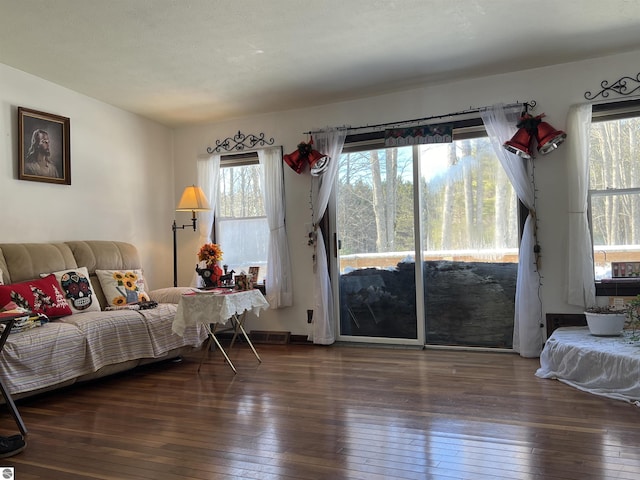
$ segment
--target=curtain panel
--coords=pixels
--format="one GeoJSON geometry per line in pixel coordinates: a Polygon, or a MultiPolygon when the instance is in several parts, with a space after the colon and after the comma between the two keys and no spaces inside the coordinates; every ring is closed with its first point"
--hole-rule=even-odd
{"type": "Polygon", "coordinates": [[[503,143],[513,137],[517,130],[516,126],[521,115],[521,106],[506,107],[502,105],[495,105],[481,112],[481,116],[495,152],[514,188],[519,199],[529,210],[523,231],[519,251],[518,271],[516,285],[513,342],[513,349],[524,357],[538,357],[542,350],[543,342],[542,319],[542,307],[539,297],[539,289],[540,281],[534,248],[536,244],[535,233],[534,186],[531,173],[531,160],[525,160],[503,148],[503,143]]]}
{"type": "MultiPolygon", "coordinates": [[[[213,221],[215,213],[219,182],[220,164],[220,155],[213,155],[208,158],[198,160],[197,165],[197,178],[198,184],[202,189],[210,203],[211,210],[198,212],[197,211],[199,240],[199,245],[203,245],[212,241],[212,235],[213,221]]],[[[194,271],[190,286],[202,287],[203,283],[202,278],[194,271]]]]}
{"type": "Polygon", "coordinates": [[[282,150],[280,146],[271,148],[258,150],[258,156],[261,167],[261,175],[263,186],[264,204],[270,232],[267,257],[266,298],[272,309],[291,306],[293,301],[291,264],[285,222],[285,204],[282,150]]]}
{"type": "Polygon", "coordinates": [[[567,257],[567,302],[572,305],[587,307],[595,305],[596,298],[595,289],[593,250],[588,220],[589,161],[590,151],[590,134],[592,114],[592,104],[580,104],[571,107],[567,116],[567,120],[568,200],[568,216],[569,224],[567,257]]]}
{"type": "Polygon", "coordinates": [[[314,303],[315,307],[313,329],[308,339],[316,344],[328,345],[335,342],[334,320],[334,306],[324,239],[319,224],[326,210],[331,192],[333,188],[338,170],[340,156],[347,134],[346,128],[329,128],[315,134],[314,141],[318,151],[329,157],[329,164],[324,173],[318,176],[312,176],[312,220],[316,238],[314,244],[314,274],[316,287],[314,293],[314,303]]]}

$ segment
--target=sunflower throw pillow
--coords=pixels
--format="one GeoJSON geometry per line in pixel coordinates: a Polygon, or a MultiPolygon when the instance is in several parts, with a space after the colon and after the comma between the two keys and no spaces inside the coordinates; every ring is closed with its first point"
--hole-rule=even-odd
{"type": "Polygon", "coordinates": [[[138,269],[134,270],[96,270],[95,272],[104,293],[107,303],[111,306],[120,306],[149,300],[149,296],[145,291],[145,284],[142,270],[138,269]]]}

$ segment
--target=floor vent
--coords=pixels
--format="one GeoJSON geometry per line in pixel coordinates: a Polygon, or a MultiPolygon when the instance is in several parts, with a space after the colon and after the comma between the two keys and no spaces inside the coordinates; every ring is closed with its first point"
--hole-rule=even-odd
{"type": "Polygon", "coordinates": [[[289,343],[294,344],[304,344],[313,345],[313,342],[309,341],[308,339],[308,335],[291,335],[289,339],[289,343]]]}
{"type": "Polygon", "coordinates": [[[252,330],[249,334],[250,339],[253,343],[262,344],[279,344],[281,345],[288,344],[290,339],[290,332],[268,331],[260,331],[252,330]]]}

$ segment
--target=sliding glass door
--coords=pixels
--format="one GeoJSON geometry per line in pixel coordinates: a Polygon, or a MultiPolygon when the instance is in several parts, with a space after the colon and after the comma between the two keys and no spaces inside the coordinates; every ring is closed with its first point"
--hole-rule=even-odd
{"type": "Polygon", "coordinates": [[[339,301],[339,339],[354,341],[511,348],[518,258],[518,204],[516,196],[486,137],[457,139],[449,143],[347,151],[341,155],[336,190],[336,230],[337,268],[335,284],[339,301]]]}
{"type": "Polygon", "coordinates": [[[414,164],[412,147],[369,150],[343,154],[340,161],[337,194],[337,225],[339,241],[339,272],[340,335],[344,337],[358,337],[418,340],[418,329],[416,295],[414,215],[414,164]]]}

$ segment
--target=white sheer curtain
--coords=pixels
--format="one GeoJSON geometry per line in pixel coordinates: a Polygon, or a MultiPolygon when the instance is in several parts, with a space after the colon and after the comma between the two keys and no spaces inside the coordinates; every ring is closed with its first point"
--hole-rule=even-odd
{"type": "MultiPolygon", "coordinates": [[[[197,163],[197,184],[201,187],[209,202],[212,209],[208,211],[197,212],[199,240],[199,246],[212,241],[212,230],[218,192],[220,165],[220,155],[213,155],[206,159],[199,159],[197,163]]],[[[191,286],[203,286],[201,277],[195,271],[195,266],[192,279],[191,286]]]]}
{"type": "Polygon", "coordinates": [[[513,343],[513,349],[524,357],[539,357],[543,343],[542,328],[542,308],[539,296],[539,276],[534,252],[535,242],[534,188],[530,172],[530,165],[531,160],[527,161],[503,148],[503,143],[511,138],[517,131],[517,125],[522,110],[521,106],[508,107],[496,105],[483,111],[481,115],[493,147],[513,186],[519,199],[530,210],[526,220],[520,245],[515,304],[513,343]]]}
{"type": "Polygon", "coordinates": [[[316,344],[328,345],[335,342],[333,297],[331,287],[324,238],[321,230],[318,225],[326,210],[338,169],[339,159],[347,133],[346,128],[331,128],[315,134],[314,142],[318,151],[326,155],[330,158],[328,167],[321,176],[312,176],[312,190],[313,194],[312,211],[312,220],[316,235],[314,255],[314,268],[315,282],[314,301],[315,305],[313,327],[312,332],[309,336],[309,340],[316,344]]]}
{"type": "Polygon", "coordinates": [[[283,163],[281,146],[258,150],[258,157],[261,165],[264,201],[265,209],[270,231],[269,238],[267,262],[268,266],[266,278],[266,298],[272,309],[291,306],[293,298],[291,264],[285,222],[285,202],[283,178],[283,163]]]}
{"type": "Polygon", "coordinates": [[[593,252],[587,214],[589,179],[589,167],[590,133],[592,113],[592,107],[590,103],[571,106],[567,118],[567,139],[568,181],[569,230],[567,260],[568,258],[567,299],[569,304],[586,307],[595,305],[595,286],[593,256],[593,252]]]}

